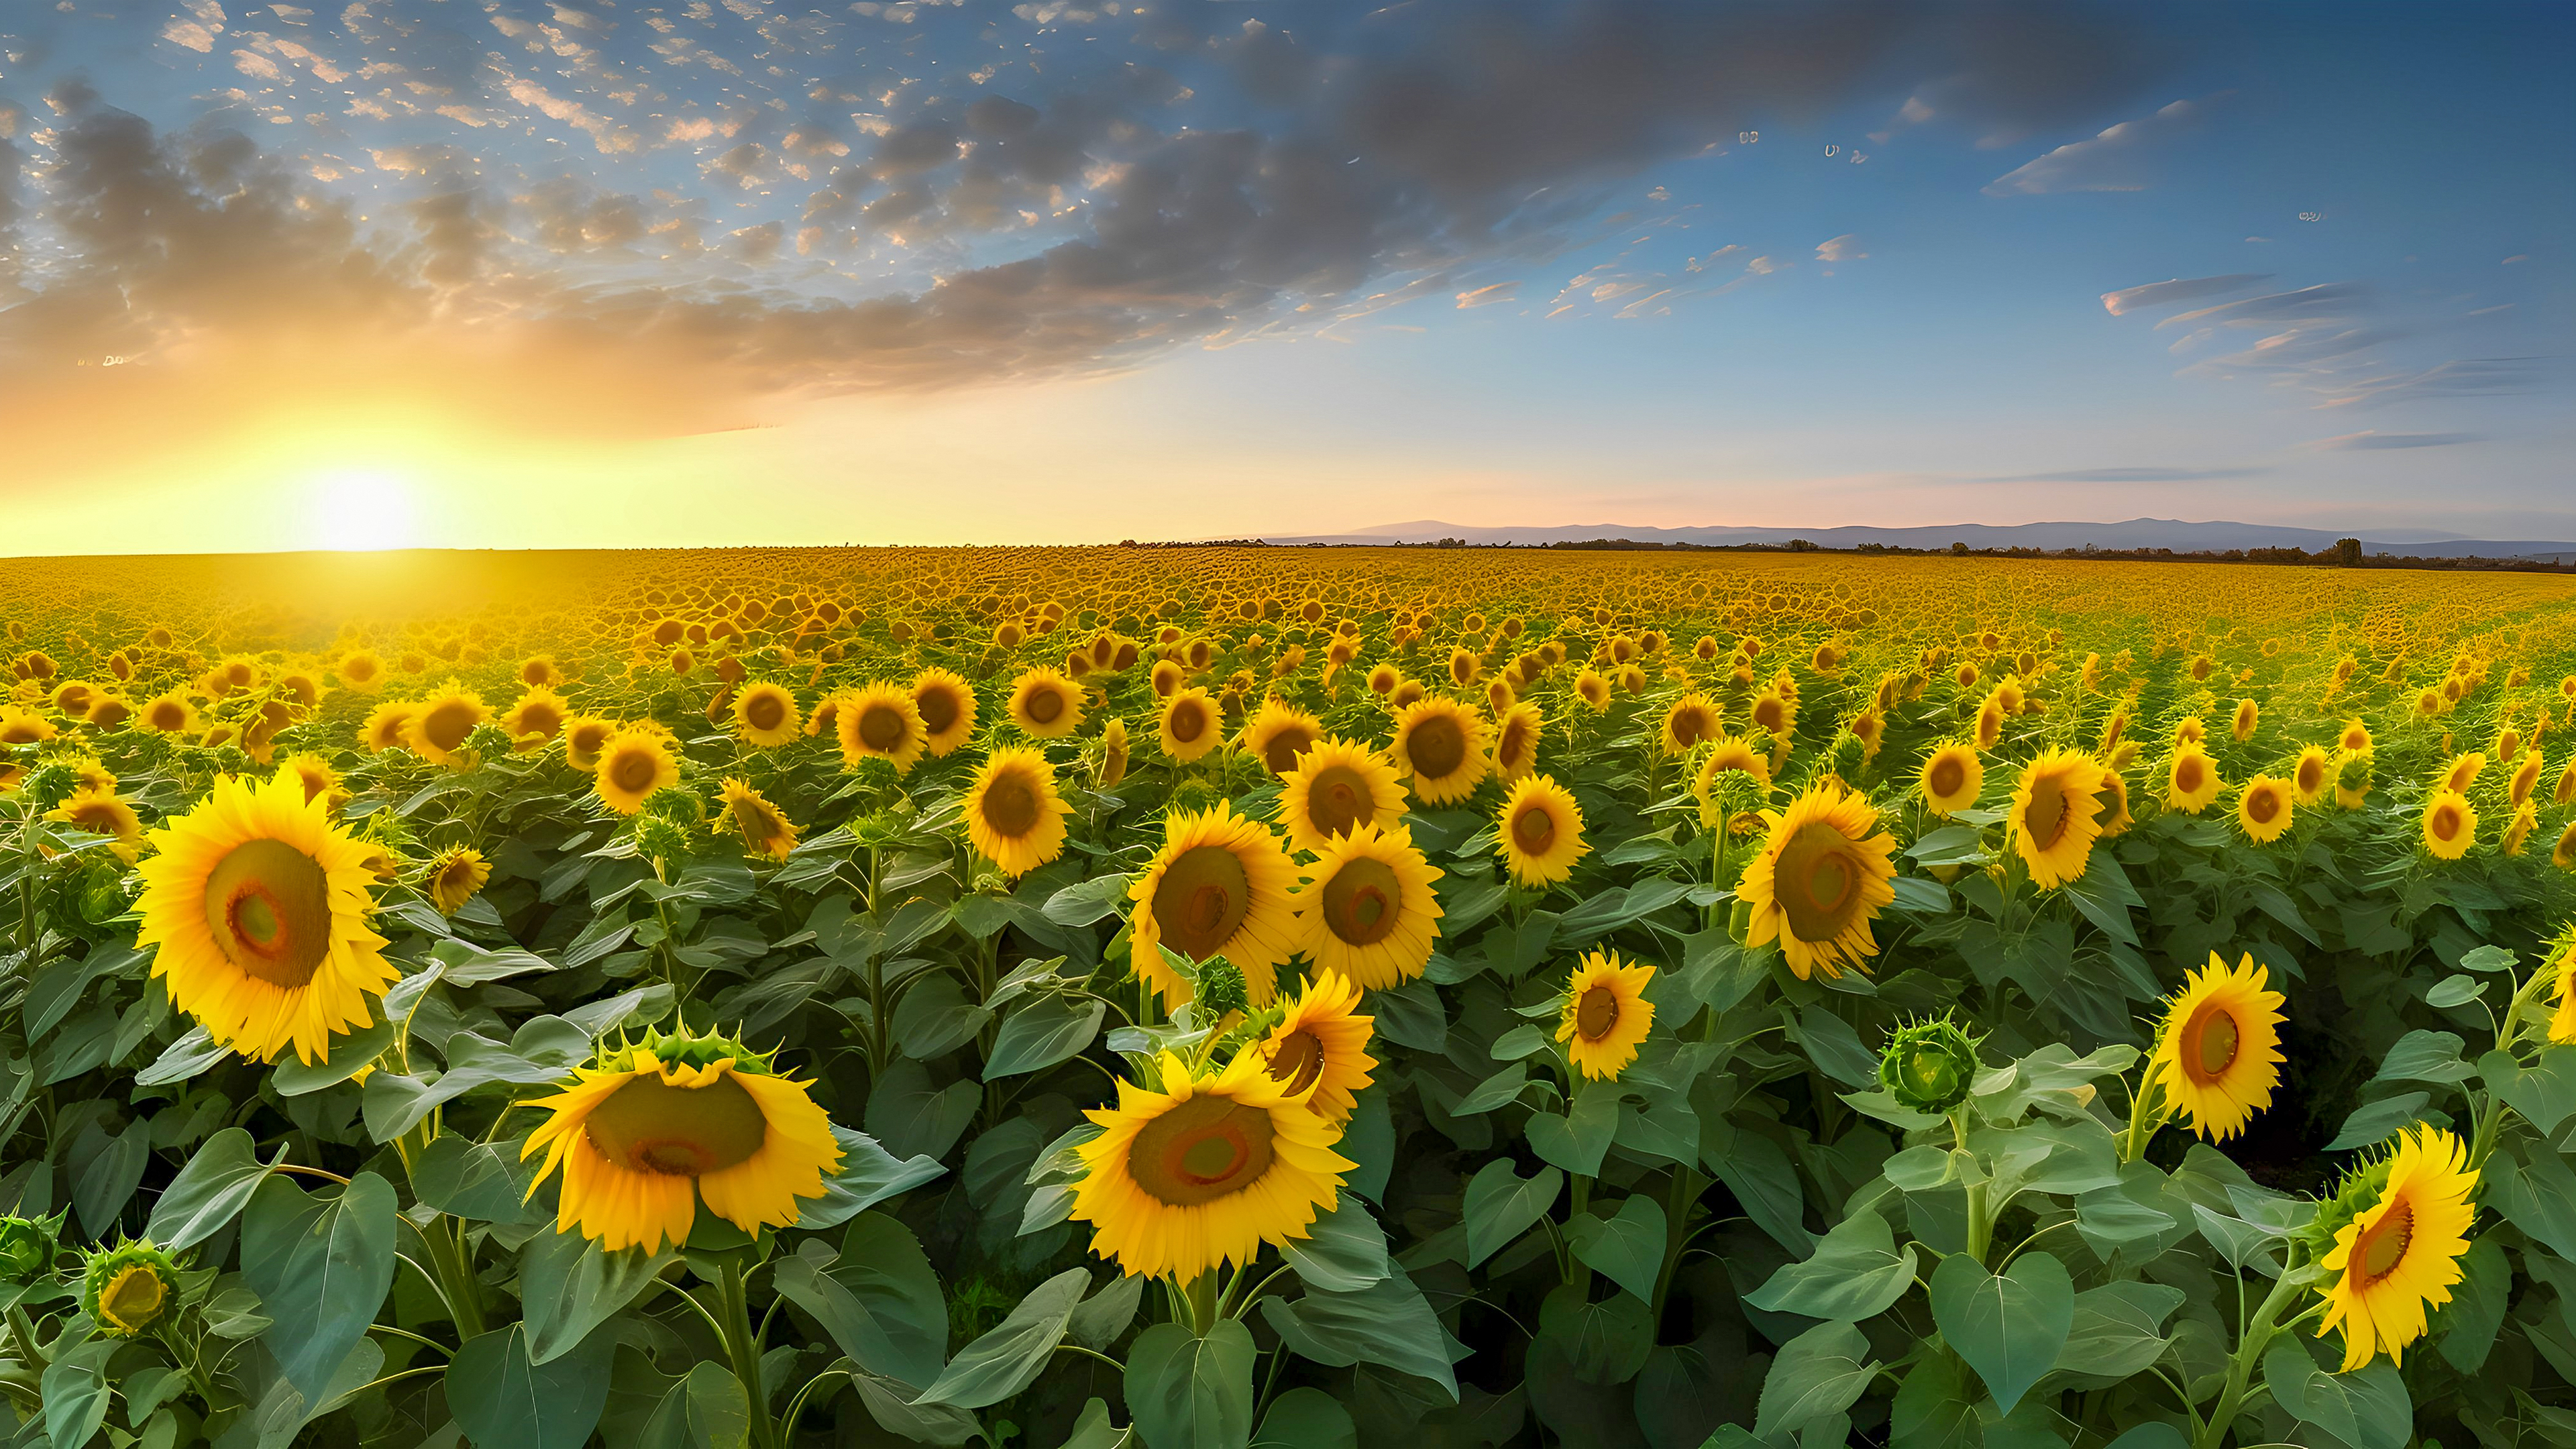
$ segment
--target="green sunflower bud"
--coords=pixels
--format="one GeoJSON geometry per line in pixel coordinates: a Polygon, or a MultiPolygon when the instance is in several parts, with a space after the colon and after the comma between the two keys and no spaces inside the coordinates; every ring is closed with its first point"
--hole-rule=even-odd
{"type": "Polygon", "coordinates": [[[1194,1000],[1211,1021],[1221,1021],[1228,1015],[1248,1009],[1248,985],[1243,972],[1223,957],[1217,955],[1199,966],[1194,1000]]]}
{"type": "Polygon", "coordinates": [[[1966,1100],[1979,1070],[1977,1047],[1982,1038],[1970,1036],[1947,1015],[1906,1025],[1892,1032],[1879,1062],[1880,1083],[1899,1103],[1913,1111],[1945,1116],[1966,1100]]]}
{"type": "Polygon", "coordinates": [[[49,1270],[57,1247],[54,1233],[45,1221],[8,1216],[0,1218],[0,1283],[22,1283],[49,1270]]]}
{"type": "Polygon", "coordinates": [[[2337,783],[2340,790],[2353,793],[2366,793],[2372,785],[2372,759],[2367,753],[2351,753],[2343,758],[2337,772],[2337,783]]]}
{"type": "Polygon", "coordinates": [[[690,852],[689,833],[683,825],[657,815],[639,816],[635,826],[635,840],[640,853],[667,869],[687,859],[690,852]]]}
{"type": "Polygon", "coordinates": [[[705,817],[704,803],[695,792],[680,786],[666,786],[652,792],[643,803],[644,814],[686,826],[699,824],[705,817]]]}
{"type": "Polygon", "coordinates": [[[485,722],[474,727],[464,740],[464,748],[480,760],[491,760],[507,756],[515,745],[508,733],[496,724],[485,722]]]}
{"type": "Polygon", "coordinates": [[[177,1266],[171,1257],[148,1239],[130,1241],[91,1253],[84,1263],[82,1307],[106,1334],[123,1337],[140,1333],[161,1319],[174,1305],[180,1287],[177,1266]]]}
{"type": "Polygon", "coordinates": [[[79,774],[68,765],[58,762],[43,764],[28,773],[21,787],[39,811],[50,811],[60,806],[79,785],[79,774]]]}

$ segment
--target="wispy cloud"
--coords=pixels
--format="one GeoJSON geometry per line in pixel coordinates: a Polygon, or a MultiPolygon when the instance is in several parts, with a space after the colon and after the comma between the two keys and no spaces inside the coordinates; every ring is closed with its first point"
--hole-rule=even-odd
{"type": "Polygon", "coordinates": [[[2088,139],[2060,146],[1986,185],[1982,190],[1989,196],[2035,195],[2075,191],[2134,191],[2146,189],[2155,180],[2154,161],[2165,145],[2199,126],[2217,96],[2198,101],[2177,100],[2138,120],[2121,122],[2088,139]]]}
{"type": "Polygon", "coordinates": [[[2270,274],[2230,274],[2190,279],[2175,279],[2125,288],[2102,294],[2101,300],[2107,312],[2114,316],[2145,309],[2226,294],[2269,280],[2270,274]]]}
{"type": "Polygon", "coordinates": [[[2444,447],[2483,441],[2483,435],[2471,433],[2383,433],[2373,429],[2316,440],[2305,445],[2309,449],[2320,451],[2392,450],[2444,447]]]}
{"type": "Polygon", "coordinates": [[[2170,467],[2112,467],[2026,474],[1977,477],[1958,481],[1999,484],[2032,483],[2117,484],[2126,483],[2177,483],[2222,480],[2259,476],[2271,470],[2258,467],[2185,468],[2170,467]]]}

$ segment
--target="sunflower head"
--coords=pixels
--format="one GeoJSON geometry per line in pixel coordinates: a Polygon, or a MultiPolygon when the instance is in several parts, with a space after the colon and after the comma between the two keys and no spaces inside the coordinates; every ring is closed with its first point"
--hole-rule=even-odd
{"type": "Polygon", "coordinates": [[[801,733],[803,722],[794,696],[785,686],[763,679],[747,685],[735,696],[732,707],[737,733],[744,742],[757,747],[767,748],[785,744],[801,733]]]}
{"type": "Polygon", "coordinates": [[[2183,1113],[2195,1134],[2222,1141],[2240,1132],[2256,1112],[2268,1107],[2283,1058],[2278,1049],[2283,994],[2268,989],[2268,969],[2246,955],[2234,969],[2213,951],[2206,967],[2191,973],[2183,990],[2171,998],[2150,1057],[2149,1071],[2172,1110],[2183,1113]]]}
{"type": "Polygon", "coordinates": [[[653,730],[631,727],[615,733],[602,743],[594,770],[594,795],[618,814],[633,815],[643,810],[646,800],[658,790],[677,784],[680,776],[678,760],[667,737],[653,730]]]}
{"type": "Polygon", "coordinates": [[[782,861],[795,849],[799,829],[773,804],[746,780],[729,776],[722,781],[719,794],[719,810],[710,828],[720,833],[730,830],[736,835],[748,855],[782,861]]]}
{"type": "Polygon", "coordinates": [[[1801,795],[1784,810],[1763,811],[1759,818],[1767,830],[1763,843],[1747,865],[1737,891],[1749,914],[1747,944],[1757,946],[1777,940],[1791,968],[1804,980],[1817,970],[1834,977],[1847,965],[1858,966],[1878,950],[1869,922],[1894,899],[1894,839],[1879,828],[1878,811],[1864,797],[1847,793],[1830,778],[1801,795]]]}
{"type": "Polygon", "coordinates": [[[1369,746],[1330,736],[1307,748],[1284,777],[1276,811],[1296,850],[1320,854],[1332,840],[1366,824],[1392,828],[1409,810],[1395,765],[1369,746]]]}
{"type": "Polygon", "coordinates": [[[114,1337],[132,1337],[162,1319],[177,1302],[181,1286],[178,1267],[172,1257],[148,1239],[124,1241],[89,1253],[83,1268],[81,1305],[102,1331],[114,1337]]]}
{"type": "Polygon", "coordinates": [[[1403,826],[1383,831],[1370,824],[1327,842],[1327,848],[1305,871],[1294,901],[1305,955],[1322,969],[1340,974],[1364,989],[1390,989],[1422,973],[1440,930],[1435,922],[1443,914],[1432,885],[1443,873],[1430,866],[1403,826]]]}
{"type": "Polygon", "coordinates": [[[968,834],[976,850],[1014,880],[1059,857],[1066,837],[1063,819],[1072,809],[1057,793],[1052,769],[1041,752],[1029,748],[1008,747],[994,750],[975,775],[963,806],[968,834]]]}
{"type": "Polygon", "coordinates": [[[2421,820],[2421,840],[2426,851],[2438,859],[2457,860],[2464,856],[2474,840],[2478,822],[2478,814],[2463,795],[2451,790],[2436,790],[2427,800],[2421,820]]]}
{"type": "Polygon", "coordinates": [[[1487,766],[1484,721],[1474,709],[1445,698],[1423,698],[1404,707],[1397,715],[1394,737],[1389,750],[1402,772],[1410,776],[1412,793],[1428,804],[1448,804],[1467,798],[1483,775],[1487,766]]]}
{"type": "Polygon", "coordinates": [[[898,775],[907,774],[928,746],[928,729],[920,714],[918,699],[900,685],[879,682],[840,699],[832,723],[845,765],[856,765],[865,760],[878,759],[890,762],[898,775]]]}
{"type": "Polygon", "coordinates": [[[2264,774],[2256,774],[2240,788],[2237,815],[2239,826],[2251,840],[2259,844],[2272,842],[2287,832],[2293,822],[2295,789],[2291,782],[2280,781],[2264,774]]]}
{"type": "Polygon", "coordinates": [[[1042,739],[1069,736],[1079,728],[1083,716],[1081,687],[1056,669],[1040,667],[1023,672],[1014,683],[1008,708],[1013,721],[1030,736],[1042,739]]]}
{"type": "Polygon", "coordinates": [[[1574,866],[1590,849],[1583,837],[1583,816],[1577,800],[1549,776],[1527,776],[1514,783],[1497,817],[1497,852],[1503,855],[1515,881],[1525,887],[1546,887],[1569,878],[1574,866]]]}
{"type": "Polygon", "coordinates": [[[1164,820],[1165,844],[1132,886],[1131,957],[1137,971],[1160,992],[1168,1009],[1192,999],[1192,984],[1163,963],[1159,947],[1169,945],[1187,959],[1200,962],[1221,954],[1245,973],[1251,1005],[1268,1006],[1276,994],[1276,968],[1298,949],[1300,931],[1291,891],[1296,872],[1276,837],[1263,823],[1237,815],[1221,800],[1208,812],[1176,811],[1164,820]]]}
{"type": "Polygon", "coordinates": [[[1327,970],[1310,981],[1295,1001],[1288,1003],[1255,1047],[1267,1065],[1268,1075],[1290,1095],[1309,1094],[1309,1106],[1332,1121],[1345,1121],[1356,1107],[1355,1094],[1370,1085],[1375,1061],[1366,1051],[1373,1035],[1373,1017],[1356,1013],[1362,999],[1358,988],[1327,970]]]}
{"type": "Polygon", "coordinates": [[[2021,774],[2007,817],[2012,844],[2037,885],[2046,890],[2081,878],[2087,869],[2092,845],[2099,836],[2104,768],[2088,756],[2065,750],[2048,750],[2030,763],[2021,774]]]}
{"type": "Polygon", "coordinates": [[[1902,1106],[1920,1112],[1944,1117],[1965,1101],[1980,1069],[1977,1051],[1983,1037],[1971,1036],[1947,1015],[1903,1025],[1890,1033],[1879,1062],[1880,1083],[1902,1106]]]}
{"type": "Polygon", "coordinates": [[[1918,775],[1918,782],[1927,803],[1936,813],[1945,816],[1973,806],[1983,789],[1984,763],[1978,752],[1967,744],[1953,743],[1939,747],[1927,756],[1918,775]]]}
{"type": "Polygon", "coordinates": [[[2477,1211],[2472,1200],[2481,1174],[2467,1165],[2465,1145],[2453,1134],[2428,1125],[2399,1133],[2386,1154],[2355,1169],[2319,1213],[2310,1234],[2333,1243],[2317,1260],[2330,1276],[2318,1288],[2325,1307],[2318,1336],[2340,1329],[2345,1347],[2342,1372],[2359,1370],[2382,1350],[2401,1367],[2403,1349],[2427,1331],[2430,1310],[2449,1302],[2464,1273],[2460,1264],[2477,1211]]]}
{"type": "Polygon", "coordinates": [[[22,1283],[50,1271],[58,1245],[59,1216],[53,1219],[0,1216],[0,1283],[11,1284],[22,1283]]]}
{"type": "Polygon", "coordinates": [[[431,859],[422,884],[441,914],[452,918],[484,885],[491,875],[490,866],[479,852],[471,848],[459,846],[446,849],[431,859]]]}
{"type": "Polygon", "coordinates": [[[1566,1044],[1570,1060],[1588,1080],[1614,1080],[1630,1065],[1651,1028],[1655,1006],[1643,995],[1656,970],[1651,964],[1625,964],[1616,952],[1595,951],[1585,954],[1572,974],[1562,999],[1556,1040],[1566,1044]]]}

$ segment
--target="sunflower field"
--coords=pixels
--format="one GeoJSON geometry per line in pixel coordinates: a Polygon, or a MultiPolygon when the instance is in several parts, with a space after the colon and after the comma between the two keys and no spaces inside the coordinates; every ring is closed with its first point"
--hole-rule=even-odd
{"type": "Polygon", "coordinates": [[[0,561],[0,1428],[15,1446],[777,1449],[914,1444],[1153,1449],[1679,1449],[2521,1446],[2576,1439],[2576,593],[2567,578],[1999,558],[1126,547],[0,561]]]}

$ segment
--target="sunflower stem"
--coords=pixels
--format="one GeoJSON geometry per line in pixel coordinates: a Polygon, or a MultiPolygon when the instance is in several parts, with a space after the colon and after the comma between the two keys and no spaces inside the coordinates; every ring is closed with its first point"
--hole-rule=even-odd
{"type": "Polygon", "coordinates": [[[1192,1329],[1195,1336],[1204,1338],[1212,1328],[1217,1319],[1219,1307],[1218,1283],[1214,1271],[1201,1273],[1187,1285],[1185,1297],[1190,1312],[1192,1329]]]}
{"type": "Polygon", "coordinates": [[[2286,1262],[2282,1273],[2240,1336],[2239,1344],[2230,1358],[2224,1390],[2194,1439],[2194,1449],[2221,1449],[2238,1414],[2247,1407],[2248,1394],[2261,1386],[2253,1383],[2253,1374],[2272,1338],[2283,1329],[2273,1320],[2306,1275],[2286,1262]]]}
{"type": "MultiPolygon", "coordinates": [[[[1974,1262],[1983,1266],[1990,1246],[1993,1226],[1987,1207],[1987,1182],[1981,1178],[1966,1185],[1966,1240],[1964,1252],[1974,1262]]],[[[1951,1117],[1956,1148],[1963,1153],[1967,1150],[1968,1131],[1967,1124],[1968,1108],[1964,1103],[1951,1117]]]]}
{"type": "Polygon", "coordinates": [[[728,1255],[724,1258],[720,1284],[723,1335],[738,1381],[742,1384],[750,1404],[754,1443],[761,1449],[777,1449],[777,1432],[761,1382],[759,1339],[750,1322],[744,1275],[738,1262],[728,1255]]]}

